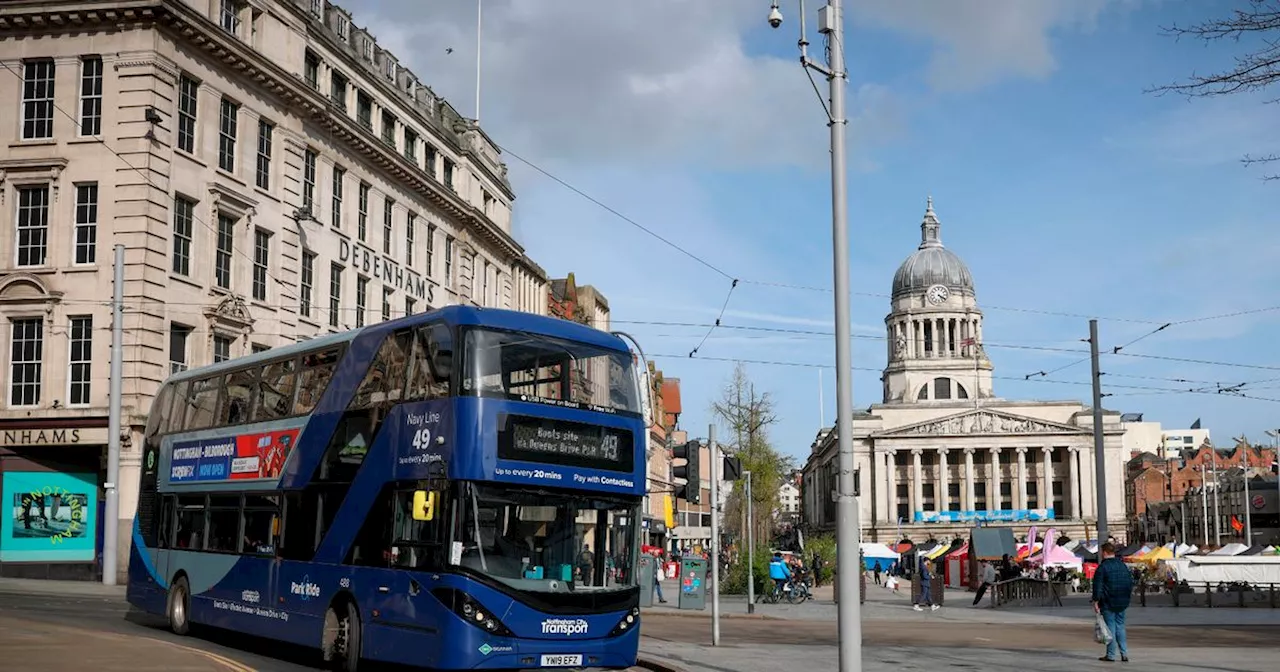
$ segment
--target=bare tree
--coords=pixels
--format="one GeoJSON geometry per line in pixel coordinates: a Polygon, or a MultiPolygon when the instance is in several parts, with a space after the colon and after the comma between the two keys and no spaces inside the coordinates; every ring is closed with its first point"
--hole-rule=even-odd
{"type": "MultiPolygon", "coordinates": [[[[1234,66],[1213,74],[1201,75],[1193,73],[1186,81],[1152,88],[1147,91],[1159,95],[1172,93],[1183,95],[1189,98],[1217,96],[1264,91],[1280,80],[1280,0],[1248,0],[1248,8],[1234,10],[1229,18],[1214,19],[1186,26],[1172,25],[1163,29],[1164,33],[1177,39],[1192,38],[1206,43],[1229,40],[1239,43],[1244,39],[1256,39],[1261,43],[1234,58],[1234,66]]],[[[1241,160],[1245,165],[1262,164],[1280,161],[1280,153],[1273,152],[1259,155],[1246,155],[1241,160]]],[[[1262,179],[1271,180],[1280,179],[1280,175],[1268,174],[1262,179]]],[[[1265,102],[1273,103],[1278,101],[1273,99],[1265,102]]]]}
{"type": "MultiPolygon", "coordinates": [[[[758,394],[743,365],[739,364],[723,391],[721,399],[712,405],[713,412],[726,432],[727,441],[722,446],[727,454],[734,455],[742,461],[743,469],[752,471],[752,525],[757,544],[766,545],[770,543],[774,529],[774,513],[779,507],[779,488],[791,465],[790,459],[775,450],[768,437],[768,430],[777,420],[772,399],[768,392],[758,394]]],[[[738,482],[727,500],[725,513],[726,521],[744,521],[745,482],[738,482]]]]}

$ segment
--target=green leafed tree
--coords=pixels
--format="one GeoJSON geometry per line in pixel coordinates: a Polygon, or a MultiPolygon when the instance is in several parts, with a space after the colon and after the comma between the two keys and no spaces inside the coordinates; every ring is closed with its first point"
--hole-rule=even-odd
{"type": "MultiPolygon", "coordinates": [[[[1229,42],[1236,44],[1238,48],[1231,64],[1207,74],[1193,73],[1183,81],[1152,88],[1149,92],[1159,94],[1178,94],[1193,98],[1270,92],[1280,80],[1280,0],[1242,0],[1240,7],[1223,16],[1188,25],[1174,25],[1163,28],[1166,34],[1180,40],[1185,38],[1206,43],[1229,42]]],[[[1280,151],[1271,149],[1242,157],[1244,165],[1280,163],[1280,151]]],[[[1263,179],[1272,180],[1280,179],[1280,174],[1268,173],[1263,179]]],[[[1272,95],[1265,103],[1280,103],[1280,99],[1272,95]]]]}
{"type": "MultiPolygon", "coordinates": [[[[769,429],[777,420],[771,396],[766,392],[759,392],[749,377],[744,366],[740,363],[725,386],[720,399],[714,403],[712,409],[722,436],[720,442],[724,454],[739,457],[744,470],[752,473],[752,524],[757,548],[768,548],[775,529],[774,514],[779,508],[779,488],[792,466],[791,459],[776,451],[769,438],[769,429]]],[[[745,552],[745,479],[734,484],[725,506],[723,529],[742,540],[740,547],[745,552]]]]}

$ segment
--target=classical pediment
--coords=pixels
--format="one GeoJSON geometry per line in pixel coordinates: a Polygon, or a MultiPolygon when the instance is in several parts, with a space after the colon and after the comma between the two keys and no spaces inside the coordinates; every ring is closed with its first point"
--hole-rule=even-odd
{"type": "Polygon", "coordinates": [[[1059,435],[1063,434],[1090,435],[1092,430],[1014,414],[984,409],[979,409],[884,431],[874,435],[878,437],[951,436],[958,435],[1059,435]]]}

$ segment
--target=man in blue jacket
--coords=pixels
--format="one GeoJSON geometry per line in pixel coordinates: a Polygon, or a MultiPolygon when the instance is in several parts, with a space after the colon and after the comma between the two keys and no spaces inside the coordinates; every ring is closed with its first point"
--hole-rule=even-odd
{"type": "Polygon", "coordinates": [[[791,577],[791,573],[789,568],[779,552],[776,552],[769,565],[770,577],[774,580],[775,584],[774,590],[776,595],[781,595],[783,587],[791,577]]]}
{"type": "Polygon", "coordinates": [[[1122,560],[1116,557],[1114,545],[1109,542],[1103,544],[1099,550],[1102,560],[1098,566],[1093,578],[1092,600],[1096,613],[1100,614],[1112,635],[1112,639],[1106,646],[1106,653],[1099,660],[1109,662],[1115,662],[1116,650],[1118,648],[1121,661],[1128,662],[1127,649],[1127,640],[1125,627],[1126,611],[1130,604],[1133,587],[1132,575],[1122,560]]]}
{"type": "Polygon", "coordinates": [[[921,558],[919,564],[919,573],[918,575],[920,592],[917,603],[912,607],[916,611],[923,611],[923,605],[928,605],[933,612],[940,608],[939,606],[932,603],[932,593],[931,589],[933,574],[929,567],[929,562],[926,558],[921,558]]]}

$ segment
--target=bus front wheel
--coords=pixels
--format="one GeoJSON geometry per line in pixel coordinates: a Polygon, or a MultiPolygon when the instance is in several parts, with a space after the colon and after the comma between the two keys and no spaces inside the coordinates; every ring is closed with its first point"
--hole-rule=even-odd
{"type": "Polygon", "coordinates": [[[190,600],[189,595],[189,585],[186,577],[179,577],[171,584],[168,597],[168,619],[171,630],[178,635],[186,635],[190,630],[189,613],[190,600]]]}
{"type": "Polygon", "coordinates": [[[323,657],[329,668],[342,672],[357,672],[361,648],[361,627],[358,612],[351,602],[341,602],[330,606],[325,617],[322,647],[323,657]]]}

